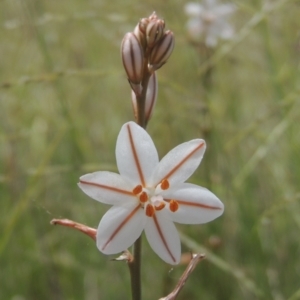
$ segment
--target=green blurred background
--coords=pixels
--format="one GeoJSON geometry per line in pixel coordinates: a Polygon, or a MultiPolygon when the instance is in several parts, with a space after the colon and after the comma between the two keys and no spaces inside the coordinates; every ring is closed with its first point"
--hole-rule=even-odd
{"type": "MultiPolygon", "coordinates": [[[[116,170],[114,150],[117,135],[123,123],[133,119],[129,88],[120,58],[120,44],[124,34],[132,30],[140,18],[148,16],[155,10],[175,34],[176,44],[173,54],[167,64],[158,72],[159,90],[157,106],[148,128],[161,156],[178,144],[193,138],[204,137],[209,145],[203,162],[190,181],[211,189],[225,203],[225,214],[214,222],[199,226],[177,226],[182,233],[183,251],[206,252],[207,259],[199,264],[189,279],[178,299],[258,299],[291,300],[300,299],[300,131],[299,70],[300,42],[300,1],[233,1],[239,8],[231,20],[237,31],[233,41],[220,43],[211,56],[190,44],[187,38],[183,8],[186,1],[160,0],[131,1],[83,0],[1,0],[0,5],[0,225],[0,299],[24,300],[31,299],[130,299],[129,274],[126,264],[122,262],[111,262],[110,258],[100,253],[91,239],[71,229],[49,225],[52,218],[69,218],[95,228],[108,207],[90,199],[80,191],[76,184],[80,175],[97,170],[116,170]]],[[[172,290],[185,268],[183,264],[172,268],[159,259],[143,239],[143,299],[158,299],[172,290]]]]}

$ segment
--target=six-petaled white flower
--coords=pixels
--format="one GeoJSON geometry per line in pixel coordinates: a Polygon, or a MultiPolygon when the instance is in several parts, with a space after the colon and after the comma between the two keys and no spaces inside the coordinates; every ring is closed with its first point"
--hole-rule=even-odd
{"type": "Polygon", "coordinates": [[[115,254],[125,250],[134,243],[144,229],[148,241],[153,250],[166,262],[172,264],[177,264],[180,260],[181,249],[179,235],[173,222],[188,224],[199,224],[209,222],[222,214],[224,209],[222,202],[212,193],[206,189],[196,185],[183,182],[189,178],[199,165],[205,151],[206,145],[203,139],[195,139],[179,145],[172,150],[160,161],[152,139],[146,131],[134,122],[128,122],[122,127],[117,140],[116,149],[116,157],[119,174],[105,171],[88,174],[80,177],[79,187],[90,197],[103,203],[113,205],[102,218],[97,230],[97,246],[102,253],[109,254],[115,254]]]}
{"type": "Polygon", "coordinates": [[[187,28],[189,36],[196,42],[203,40],[208,47],[216,47],[218,38],[225,39],[229,39],[233,37],[234,31],[233,27],[228,23],[228,19],[232,13],[236,10],[235,4],[218,4],[216,0],[204,0],[202,5],[197,3],[192,2],[185,5],[185,11],[190,18],[187,24],[187,28]]]}

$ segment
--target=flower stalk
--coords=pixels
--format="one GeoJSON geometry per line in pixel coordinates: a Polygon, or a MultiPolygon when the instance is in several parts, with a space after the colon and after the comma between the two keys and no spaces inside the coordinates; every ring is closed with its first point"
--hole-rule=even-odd
{"type": "MultiPolygon", "coordinates": [[[[205,141],[201,139],[194,139],[179,145],[167,153],[161,161],[152,139],[145,129],[153,112],[157,96],[157,82],[156,71],[166,63],[172,52],[174,45],[174,35],[170,30],[165,31],[165,22],[158,18],[154,12],[150,17],[141,19],[134,31],[126,34],[121,45],[122,60],[131,90],[133,109],[136,122],[128,122],[123,125],[118,136],[116,146],[116,160],[119,173],[100,171],[81,176],[78,185],[83,192],[95,200],[112,206],[102,218],[97,229],[66,219],[55,219],[50,222],[79,230],[95,240],[98,248],[103,253],[109,255],[123,253],[113,260],[127,262],[130,270],[131,282],[132,300],[141,300],[141,258],[142,240],[141,236],[143,231],[153,251],[168,264],[175,265],[181,262],[181,247],[180,238],[174,223],[189,224],[200,224],[212,221],[224,212],[224,204],[210,191],[197,185],[185,182],[198,167],[203,157],[206,147],[205,141]],[[133,245],[133,256],[127,249],[133,245]]],[[[196,265],[204,256],[200,255],[193,255],[190,263],[175,289],[166,299],[174,299],[184,285],[188,277],[196,265]]]]}
{"type": "MultiPolygon", "coordinates": [[[[171,31],[165,32],[165,22],[157,17],[155,12],[147,18],[143,18],[136,26],[133,32],[127,33],[124,38],[121,47],[121,52],[123,64],[132,90],[132,99],[133,109],[137,124],[145,129],[152,115],[157,96],[157,81],[155,71],[165,64],[173,49],[174,45],[174,37],[171,31]],[[149,89],[148,88],[150,77],[151,79],[149,89]]],[[[133,253],[134,259],[129,263],[131,278],[132,300],[141,300],[141,275],[140,277],[141,263],[142,238],[141,236],[134,242],[133,253]]]]}

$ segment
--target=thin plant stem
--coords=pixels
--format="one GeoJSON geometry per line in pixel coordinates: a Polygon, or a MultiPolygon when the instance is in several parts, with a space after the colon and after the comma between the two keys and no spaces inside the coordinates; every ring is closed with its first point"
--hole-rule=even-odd
{"type": "MultiPolygon", "coordinates": [[[[135,242],[133,246],[133,260],[128,262],[129,268],[130,270],[131,282],[132,300],[141,300],[141,296],[142,292],[141,287],[141,261],[142,239],[141,235],[135,242]]],[[[144,68],[144,77],[142,83],[142,91],[140,95],[136,95],[137,101],[137,124],[141,126],[141,127],[145,129],[147,125],[147,121],[145,115],[145,105],[146,95],[149,79],[152,73],[149,73],[147,63],[145,63],[144,68]]]]}
{"type": "Polygon", "coordinates": [[[132,300],[141,300],[141,258],[142,240],[142,236],[140,236],[135,242],[133,248],[133,256],[134,258],[132,262],[128,262],[130,271],[131,278],[131,282],[132,300]]]}
{"type": "MultiPolygon", "coordinates": [[[[210,102],[211,92],[213,88],[213,82],[212,78],[213,76],[214,66],[210,64],[211,57],[213,56],[214,50],[204,44],[198,45],[199,53],[200,57],[204,57],[204,62],[208,64],[208,66],[203,74],[199,77],[203,90],[203,94],[202,99],[204,106],[201,118],[202,122],[200,125],[202,130],[202,134],[209,148],[213,142],[214,134],[213,129],[213,125],[211,113],[210,102]]],[[[211,180],[211,169],[212,163],[214,159],[211,151],[206,152],[206,158],[203,164],[205,169],[206,183],[207,188],[211,188],[212,181],[211,180]]]]}
{"type": "Polygon", "coordinates": [[[205,258],[205,254],[192,254],[191,256],[191,260],[186,269],[182,275],[173,291],[167,296],[159,299],[160,300],[175,300],[180,292],[184,286],[187,280],[195,268],[198,263],[205,258]]]}

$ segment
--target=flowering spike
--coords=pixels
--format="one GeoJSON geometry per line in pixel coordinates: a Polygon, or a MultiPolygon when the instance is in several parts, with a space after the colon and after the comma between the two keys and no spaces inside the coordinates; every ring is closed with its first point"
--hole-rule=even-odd
{"type": "Polygon", "coordinates": [[[158,69],[164,64],[166,63],[172,52],[174,47],[175,42],[173,32],[172,32],[168,30],[161,39],[153,48],[150,55],[149,63],[148,68],[150,72],[152,72],[158,69]]]}
{"type": "Polygon", "coordinates": [[[143,50],[138,39],[134,33],[127,33],[124,37],[121,46],[121,52],[123,64],[128,77],[128,79],[131,85],[138,85],[141,83],[143,75],[143,69],[144,57],[143,50]]]}

